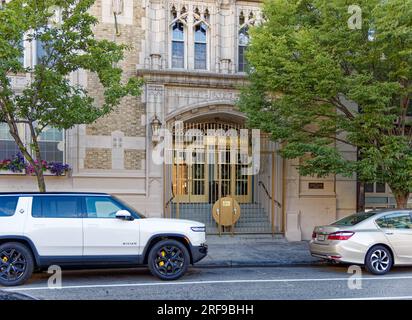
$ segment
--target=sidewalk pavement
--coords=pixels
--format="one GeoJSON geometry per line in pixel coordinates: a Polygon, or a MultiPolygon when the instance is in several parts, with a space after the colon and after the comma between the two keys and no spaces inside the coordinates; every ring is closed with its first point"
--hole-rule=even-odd
{"type": "Polygon", "coordinates": [[[286,241],[283,237],[267,235],[224,235],[220,236],[210,235],[207,238],[207,243],[209,248],[207,256],[194,266],[199,267],[208,268],[217,267],[272,267],[310,265],[321,264],[322,260],[315,258],[310,255],[309,249],[307,241],[293,242],[286,241]]]}

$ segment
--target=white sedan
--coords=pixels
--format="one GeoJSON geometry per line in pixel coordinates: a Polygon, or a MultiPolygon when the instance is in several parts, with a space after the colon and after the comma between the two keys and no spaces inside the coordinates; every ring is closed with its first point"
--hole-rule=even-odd
{"type": "Polygon", "coordinates": [[[387,273],[393,265],[412,265],[412,210],[391,209],[356,213],[335,222],[330,225],[315,227],[310,244],[310,251],[313,256],[331,261],[364,265],[368,271],[374,274],[381,275],[387,273]]]}

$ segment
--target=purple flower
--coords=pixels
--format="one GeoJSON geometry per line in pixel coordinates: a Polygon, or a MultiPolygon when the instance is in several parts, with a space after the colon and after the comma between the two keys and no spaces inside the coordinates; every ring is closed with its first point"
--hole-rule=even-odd
{"type": "MultiPolygon", "coordinates": [[[[8,170],[14,172],[18,172],[20,173],[25,171],[29,175],[34,175],[35,173],[34,166],[26,162],[23,155],[20,153],[18,153],[10,159],[7,159],[0,161],[0,170],[8,170]]],[[[62,163],[58,162],[54,162],[46,163],[48,162],[42,159],[41,166],[43,171],[49,170],[49,171],[56,176],[61,176],[71,169],[69,165],[62,163]]],[[[38,160],[35,160],[36,166],[38,165],[38,160]]]]}
{"type": "Polygon", "coordinates": [[[68,164],[64,164],[59,162],[51,162],[49,163],[48,164],[48,168],[50,172],[57,176],[60,176],[64,174],[68,171],[70,170],[70,166],[68,164]]]}
{"type": "Polygon", "coordinates": [[[11,171],[14,172],[22,172],[25,170],[26,166],[25,160],[23,155],[19,152],[13,157],[12,158],[6,167],[6,169],[11,171]]]}

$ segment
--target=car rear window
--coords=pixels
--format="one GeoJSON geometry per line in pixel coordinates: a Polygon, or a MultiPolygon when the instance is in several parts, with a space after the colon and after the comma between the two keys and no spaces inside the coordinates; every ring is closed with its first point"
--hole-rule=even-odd
{"type": "Polygon", "coordinates": [[[340,226],[353,226],[363,221],[376,214],[376,212],[371,211],[369,212],[361,212],[353,214],[335,222],[331,225],[340,226]]]}
{"type": "Polygon", "coordinates": [[[13,196],[0,196],[0,217],[9,217],[14,215],[19,197],[13,196]]]}

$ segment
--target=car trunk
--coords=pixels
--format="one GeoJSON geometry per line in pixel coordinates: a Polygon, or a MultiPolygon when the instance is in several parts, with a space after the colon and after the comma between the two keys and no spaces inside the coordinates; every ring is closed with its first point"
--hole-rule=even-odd
{"type": "Polygon", "coordinates": [[[316,237],[317,238],[313,239],[315,243],[321,244],[325,244],[325,245],[330,243],[334,240],[328,240],[328,235],[335,232],[340,231],[349,230],[346,228],[347,229],[338,226],[328,225],[326,226],[321,226],[315,227],[314,232],[315,234],[316,232],[316,237]]]}

